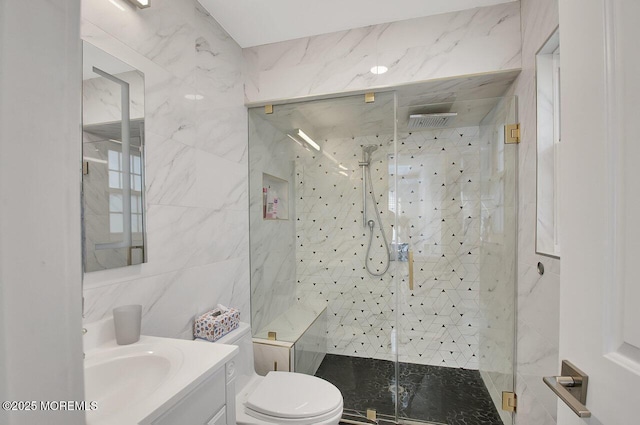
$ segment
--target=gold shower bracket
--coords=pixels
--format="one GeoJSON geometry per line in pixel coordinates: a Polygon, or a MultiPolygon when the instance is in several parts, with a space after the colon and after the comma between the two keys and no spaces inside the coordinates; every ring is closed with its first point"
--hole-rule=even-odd
{"type": "Polygon", "coordinates": [[[517,144],[521,142],[521,137],[520,124],[509,124],[505,126],[505,144],[517,144]]]}

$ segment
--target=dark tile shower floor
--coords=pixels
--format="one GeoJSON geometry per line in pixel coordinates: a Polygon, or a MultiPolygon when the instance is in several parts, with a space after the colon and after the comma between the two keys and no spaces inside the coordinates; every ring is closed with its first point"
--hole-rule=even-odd
{"type": "MultiPolygon", "coordinates": [[[[400,363],[400,417],[410,419],[450,425],[503,425],[494,405],[478,371],[416,364],[400,363]]],[[[389,361],[327,354],[315,375],[331,382],[339,388],[343,395],[345,409],[365,412],[367,408],[376,408],[378,415],[395,415],[395,374],[394,363],[389,361]]]]}

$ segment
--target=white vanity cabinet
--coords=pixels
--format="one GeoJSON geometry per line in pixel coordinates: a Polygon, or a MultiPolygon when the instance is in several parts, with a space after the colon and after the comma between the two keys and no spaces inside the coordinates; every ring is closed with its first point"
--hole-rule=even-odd
{"type": "Polygon", "coordinates": [[[201,425],[235,425],[235,369],[233,360],[231,360],[182,398],[158,418],[149,423],[153,425],[174,425],[178,424],[201,425]]]}

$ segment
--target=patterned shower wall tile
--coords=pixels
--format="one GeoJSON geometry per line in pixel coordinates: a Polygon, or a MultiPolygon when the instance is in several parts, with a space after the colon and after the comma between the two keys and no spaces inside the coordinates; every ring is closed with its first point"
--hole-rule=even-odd
{"type": "MultiPolygon", "coordinates": [[[[392,147],[384,144],[373,155],[371,169],[377,208],[383,221],[385,233],[390,242],[397,219],[399,238],[411,243],[415,251],[415,284],[413,292],[408,290],[408,268],[406,263],[392,263],[390,272],[380,277],[373,277],[363,268],[370,233],[362,224],[362,186],[361,171],[357,164],[360,158],[362,145],[376,143],[375,138],[327,140],[322,148],[331,155],[299,155],[295,162],[296,198],[296,259],[297,299],[302,300],[320,298],[328,302],[328,353],[392,360],[394,356],[391,343],[396,314],[401,318],[398,327],[398,355],[408,362],[454,367],[477,368],[479,313],[479,246],[480,240],[479,157],[478,128],[466,128],[402,134],[399,147],[398,192],[389,192],[389,185],[395,170],[386,163],[392,147]],[[392,196],[397,196],[400,207],[397,218],[394,213],[392,196]],[[344,164],[347,176],[336,173],[336,164],[344,164]],[[395,289],[394,274],[400,274],[400,287],[395,289]]],[[[384,243],[376,220],[369,263],[374,270],[382,271],[386,262],[384,243]]],[[[367,193],[368,219],[375,218],[372,203],[367,193]]]]}

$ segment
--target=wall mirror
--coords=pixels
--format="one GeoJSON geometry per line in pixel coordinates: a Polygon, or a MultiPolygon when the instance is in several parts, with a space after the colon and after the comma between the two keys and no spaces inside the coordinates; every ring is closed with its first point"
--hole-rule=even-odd
{"type": "Polygon", "coordinates": [[[83,40],[83,132],[82,149],[83,153],[82,208],[84,272],[91,272],[137,264],[145,262],[144,201],[144,75],[136,69],[87,42],[83,40]]]}
{"type": "Polygon", "coordinates": [[[536,56],[537,148],[537,209],[536,232],[536,253],[559,258],[560,254],[560,242],[558,236],[558,208],[559,162],[559,146],[561,142],[560,83],[561,66],[560,61],[560,32],[557,28],[538,52],[536,56]]]}

